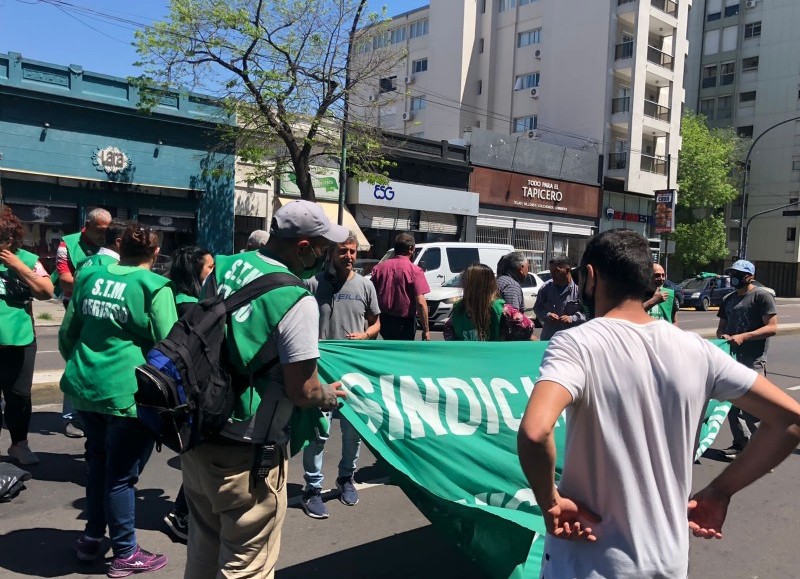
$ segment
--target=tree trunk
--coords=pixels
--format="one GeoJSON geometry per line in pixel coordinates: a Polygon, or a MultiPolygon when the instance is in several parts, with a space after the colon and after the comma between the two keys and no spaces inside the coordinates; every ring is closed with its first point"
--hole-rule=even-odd
{"type": "Polygon", "coordinates": [[[301,199],[307,200],[312,202],[316,202],[316,199],[309,166],[308,159],[301,156],[293,160],[293,164],[296,177],[296,184],[300,191],[301,199]]]}

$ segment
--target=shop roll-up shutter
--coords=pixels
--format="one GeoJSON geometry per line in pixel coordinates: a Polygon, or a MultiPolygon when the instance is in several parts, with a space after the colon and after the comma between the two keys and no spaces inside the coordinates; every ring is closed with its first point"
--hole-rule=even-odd
{"type": "Polygon", "coordinates": [[[593,235],[593,228],[589,226],[571,225],[555,223],[553,225],[553,232],[559,234],[576,235],[589,237],[593,235]]]}
{"type": "Polygon", "coordinates": [[[516,220],[516,229],[532,231],[548,231],[550,225],[546,222],[538,221],[522,218],[518,218],[514,219],[509,217],[489,215],[479,215],[477,219],[477,225],[480,226],[506,228],[510,229],[514,228],[516,220]]]}
{"type": "Polygon", "coordinates": [[[453,214],[425,211],[420,211],[420,218],[419,231],[451,235],[458,235],[458,223],[457,216],[453,214]]]}
{"type": "Polygon", "coordinates": [[[383,207],[367,205],[358,205],[356,209],[356,221],[360,227],[399,231],[406,231],[410,229],[410,222],[412,210],[383,207]]]}

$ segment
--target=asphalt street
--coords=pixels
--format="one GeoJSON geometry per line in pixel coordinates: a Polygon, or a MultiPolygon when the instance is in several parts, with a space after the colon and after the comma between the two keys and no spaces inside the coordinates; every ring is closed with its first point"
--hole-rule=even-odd
{"type": "MultiPolygon", "coordinates": [[[[361,501],[355,508],[341,505],[332,491],[327,494],[331,518],[320,521],[306,517],[297,503],[302,489],[302,464],[297,456],[290,462],[288,488],[291,503],[284,529],[277,579],[350,577],[397,579],[413,576],[422,577],[479,579],[486,576],[432,527],[400,490],[389,483],[386,468],[364,447],[356,479],[359,484],[361,501]]],[[[103,575],[103,565],[83,566],[76,561],[70,547],[83,528],[84,470],[81,441],[62,436],[57,404],[44,404],[59,397],[37,389],[30,443],[43,462],[30,470],[35,478],[15,501],[0,505],[0,578],[44,577],[77,579],[103,575]]],[[[766,578],[798,577],[797,523],[800,506],[795,484],[800,477],[800,451],[796,451],[784,464],[733,499],[722,542],[693,539],[690,561],[691,577],[766,578]]],[[[165,552],[171,559],[166,569],[155,577],[181,578],[186,547],[169,539],[160,520],[169,510],[180,483],[179,460],[169,452],[154,454],[138,485],[137,522],[140,543],[146,548],[165,552]]],[[[800,394],[800,336],[790,335],[773,339],[768,370],[770,378],[797,399],[800,394]]],[[[728,462],[718,450],[730,445],[730,434],[725,426],[713,447],[694,469],[694,488],[699,488],[715,477],[728,462]]],[[[332,487],[341,447],[336,420],[333,437],[326,447],[325,486],[332,487]]],[[[715,315],[711,312],[683,313],[686,325],[694,316],[705,328],[715,315]]],[[[9,441],[4,433],[0,446],[4,451],[9,441]]]]}

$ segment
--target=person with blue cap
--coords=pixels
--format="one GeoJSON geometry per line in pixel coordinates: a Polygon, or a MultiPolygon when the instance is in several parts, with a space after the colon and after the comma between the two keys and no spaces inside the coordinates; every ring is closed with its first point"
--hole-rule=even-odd
{"type": "MultiPolygon", "coordinates": [[[[766,366],[769,338],[777,333],[778,324],[776,303],[772,294],[754,284],[755,266],[749,260],[737,260],[724,273],[729,275],[731,284],[736,290],[725,297],[718,313],[719,322],[717,330],[717,337],[728,342],[734,355],[741,364],[766,375],[766,366]]],[[[723,452],[729,458],[734,458],[741,453],[757,430],[760,422],[758,417],[733,406],[728,415],[729,424],[733,435],[733,444],[723,452]]]]}

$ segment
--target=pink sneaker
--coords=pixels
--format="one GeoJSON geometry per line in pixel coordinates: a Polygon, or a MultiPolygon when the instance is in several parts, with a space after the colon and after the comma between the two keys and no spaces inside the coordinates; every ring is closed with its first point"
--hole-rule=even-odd
{"type": "Polygon", "coordinates": [[[153,554],[143,549],[137,545],[135,550],[128,558],[119,558],[115,557],[112,561],[106,576],[112,578],[126,577],[133,574],[152,572],[163,568],[167,562],[167,556],[160,554],[153,554]]]}

